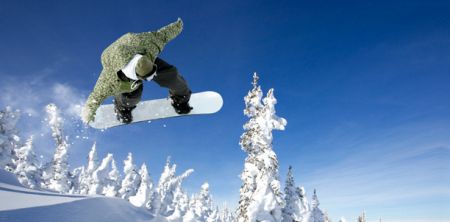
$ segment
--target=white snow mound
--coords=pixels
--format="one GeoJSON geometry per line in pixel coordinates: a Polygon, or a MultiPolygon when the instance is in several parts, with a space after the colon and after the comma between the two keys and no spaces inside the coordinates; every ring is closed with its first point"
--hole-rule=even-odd
{"type": "Polygon", "coordinates": [[[100,222],[147,221],[163,221],[152,217],[146,209],[135,207],[123,199],[117,198],[111,198],[100,196],[93,196],[89,197],[77,195],[66,195],[48,192],[32,190],[22,187],[17,180],[14,175],[4,170],[0,170],[0,221],[17,222],[29,221],[38,222],[57,222],[64,221],[68,222],[91,221],[100,222]]]}

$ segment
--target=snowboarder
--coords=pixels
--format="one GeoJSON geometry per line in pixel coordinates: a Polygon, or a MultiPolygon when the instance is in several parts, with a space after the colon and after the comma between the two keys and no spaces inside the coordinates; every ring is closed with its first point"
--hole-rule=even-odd
{"type": "Polygon", "coordinates": [[[86,124],[94,120],[97,109],[106,98],[110,96],[115,96],[114,100],[115,112],[118,120],[124,123],[131,123],[133,119],[132,115],[132,111],[140,101],[143,89],[143,81],[149,81],[153,80],[162,87],[168,88],[173,107],[178,114],[187,114],[193,109],[189,104],[191,93],[186,81],[178,72],[176,67],[167,63],[158,56],[166,44],[180,34],[183,28],[183,23],[180,17],[177,21],[163,27],[156,31],[137,33],[128,33],[122,36],[106,48],[101,55],[101,60],[103,69],[98,79],[92,92],[89,96],[82,112],[82,119],[86,124]]]}

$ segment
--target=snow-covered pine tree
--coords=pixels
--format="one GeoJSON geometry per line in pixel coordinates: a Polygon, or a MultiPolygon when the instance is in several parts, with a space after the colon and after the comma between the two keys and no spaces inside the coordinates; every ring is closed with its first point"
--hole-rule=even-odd
{"type": "Polygon", "coordinates": [[[318,201],[316,190],[314,190],[314,193],[312,197],[311,204],[311,211],[306,213],[303,220],[305,222],[328,222],[326,217],[322,210],[318,207],[320,204],[319,199],[318,201]]]}
{"type": "Polygon", "coordinates": [[[74,169],[71,174],[72,188],[69,193],[74,194],[81,194],[85,195],[92,194],[99,194],[104,195],[109,197],[113,197],[117,196],[120,185],[120,173],[117,168],[115,161],[112,154],[108,154],[102,161],[99,167],[99,163],[97,155],[96,143],[94,143],[88,155],[87,160],[87,166],[82,166],[74,169]]]}
{"type": "Polygon", "coordinates": [[[33,137],[31,136],[27,141],[25,145],[19,148],[15,149],[16,160],[15,163],[16,168],[15,168],[14,172],[17,176],[20,183],[23,185],[32,189],[36,189],[40,187],[40,181],[42,172],[41,171],[41,165],[39,160],[34,152],[33,147],[33,137]]]}
{"type": "Polygon", "coordinates": [[[45,187],[52,190],[56,191],[60,193],[68,193],[70,189],[71,185],[69,178],[69,173],[68,169],[69,167],[67,159],[68,159],[68,155],[69,143],[67,142],[67,138],[63,136],[63,120],[60,116],[58,108],[53,104],[48,104],[46,109],[48,116],[48,122],[50,126],[52,131],[52,135],[56,143],[56,149],[48,172],[49,174],[48,176],[49,180],[45,181],[45,187]]]}
{"type": "Polygon", "coordinates": [[[362,213],[359,217],[358,215],[357,221],[360,222],[366,222],[366,216],[365,211],[364,209],[362,213]]]}
{"type": "MultiPolygon", "coordinates": [[[[171,165],[170,160],[171,156],[168,156],[163,171],[160,176],[158,183],[157,190],[159,201],[155,201],[153,205],[152,206],[152,212],[156,214],[166,214],[170,205],[174,198],[174,196],[169,190],[170,185],[170,181],[175,177],[176,166],[175,164],[171,165]]],[[[170,215],[165,215],[168,216],[170,215]]]]}
{"type": "Polygon", "coordinates": [[[18,129],[17,131],[16,125],[20,117],[20,110],[14,110],[8,106],[4,110],[0,111],[0,169],[4,169],[8,171],[12,172],[15,168],[13,161],[15,160],[15,156],[14,149],[18,148],[22,146],[20,139],[18,129]]]}
{"type": "Polygon", "coordinates": [[[222,208],[224,209],[220,212],[219,221],[220,222],[233,222],[235,221],[233,213],[229,210],[229,209],[226,205],[222,208]]]}
{"type": "Polygon", "coordinates": [[[93,181],[93,173],[97,168],[99,163],[98,160],[96,147],[96,143],[94,143],[88,155],[88,160],[87,167],[83,167],[83,168],[80,173],[79,180],[79,194],[87,195],[89,193],[89,189],[92,185],[93,181]]]}
{"type": "Polygon", "coordinates": [[[285,205],[282,212],[283,212],[283,222],[294,222],[301,221],[302,217],[301,212],[302,205],[301,207],[300,197],[297,192],[296,189],[294,178],[292,174],[292,166],[289,166],[288,172],[285,184],[284,195],[285,193],[285,205]]]}
{"type": "Polygon", "coordinates": [[[185,214],[182,218],[182,222],[198,222],[198,219],[195,213],[193,208],[190,207],[192,206],[190,206],[185,214]]]}
{"type": "Polygon", "coordinates": [[[151,196],[153,193],[153,184],[149,175],[147,167],[145,163],[143,163],[139,171],[140,179],[140,184],[138,189],[136,195],[132,196],[129,197],[129,202],[133,204],[134,206],[141,207],[150,208],[151,206],[151,196]]]}
{"type": "Polygon", "coordinates": [[[212,198],[209,192],[209,185],[208,183],[204,183],[201,187],[200,192],[196,195],[194,197],[192,201],[191,207],[193,210],[198,221],[206,222],[209,217],[212,213],[212,198]]]}
{"type": "Polygon", "coordinates": [[[108,174],[107,180],[108,182],[104,188],[104,190],[103,192],[105,196],[110,197],[116,197],[120,188],[120,174],[119,170],[118,170],[114,159],[112,159],[111,164],[111,170],[108,174]]]}
{"type": "Polygon", "coordinates": [[[163,215],[169,215],[173,214],[173,213],[179,204],[175,201],[177,201],[176,197],[177,193],[181,192],[184,193],[184,192],[181,187],[182,182],[194,172],[194,170],[192,169],[188,169],[182,174],[171,179],[167,185],[168,185],[164,191],[164,192],[160,193],[161,201],[160,214],[163,215]]]}
{"type": "Polygon", "coordinates": [[[84,166],[82,166],[74,169],[70,174],[70,178],[69,178],[72,183],[71,189],[69,190],[69,194],[79,194],[80,192],[80,183],[82,174],[84,174],[84,170],[85,170],[84,166]]]}
{"type": "Polygon", "coordinates": [[[266,96],[261,104],[262,91],[257,82],[259,78],[255,72],[253,78],[253,88],[245,98],[246,107],[243,113],[251,119],[244,125],[245,131],[241,137],[240,144],[242,148],[248,155],[245,161],[245,166],[241,178],[243,182],[240,191],[240,199],[237,214],[237,221],[242,222],[265,221],[281,221],[282,217],[281,210],[284,204],[280,186],[278,171],[278,161],[276,155],[272,149],[272,130],[284,130],[286,123],[285,119],[277,117],[275,113],[275,105],[277,101],[273,94],[273,89],[269,90],[266,96]]]}
{"type": "Polygon", "coordinates": [[[327,210],[325,210],[324,213],[324,222],[331,222],[332,221],[331,218],[330,218],[327,210]]]}
{"type": "Polygon", "coordinates": [[[108,178],[110,170],[110,165],[113,158],[112,154],[108,153],[106,157],[103,159],[101,163],[92,174],[92,180],[91,184],[89,188],[89,194],[92,195],[98,194],[105,195],[104,188],[109,184],[109,180],[108,178]]]}
{"type": "Polygon", "coordinates": [[[306,191],[305,191],[304,187],[297,187],[296,192],[299,197],[301,208],[301,214],[303,215],[310,211],[309,202],[306,195],[306,191]]]}
{"type": "MultiPolygon", "coordinates": [[[[182,222],[193,221],[192,219],[188,219],[184,220],[183,218],[186,214],[189,209],[189,200],[190,202],[188,195],[180,188],[182,187],[178,187],[175,191],[174,197],[175,209],[173,213],[169,216],[167,218],[168,221],[177,222],[182,222]]],[[[193,211],[190,215],[194,215],[193,211]]],[[[194,218],[193,216],[191,217],[194,218]]]]}
{"type": "Polygon", "coordinates": [[[153,189],[151,197],[149,204],[150,204],[149,209],[150,213],[155,216],[158,216],[160,211],[161,205],[161,197],[157,188],[155,189],[153,189]]]}
{"type": "Polygon", "coordinates": [[[346,219],[343,217],[341,217],[339,221],[340,222],[346,222],[346,219]]]}
{"type": "Polygon", "coordinates": [[[122,180],[121,187],[119,191],[119,197],[128,200],[130,196],[132,196],[136,195],[140,182],[140,177],[137,171],[136,167],[133,162],[132,154],[128,153],[127,159],[123,161],[124,165],[124,179],[122,180]]]}
{"type": "Polygon", "coordinates": [[[157,190],[161,192],[164,191],[172,179],[175,177],[176,165],[171,165],[170,160],[171,157],[169,155],[166,160],[166,163],[159,179],[158,184],[157,190]]]}
{"type": "Polygon", "coordinates": [[[219,211],[218,207],[214,207],[209,215],[206,219],[206,222],[219,222],[219,211]]]}
{"type": "Polygon", "coordinates": [[[166,160],[166,164],[162,173],[160,179],[158,183],[157,194],[161,201],[156,201],[152,204],[153,212],[160,215],[165,216],[169,216],[173,214],[176,208],[177,203],[175,201],[175,196],[178,191],[176,190],[181,189],[181,183],[194,171],[191,169],[189,169],[179,176],[175,176],[176,168],[176,164],[170,165],[170,157],[166,160]]]}
{"type": "Polygon", "coordinates": [[[314,192],[311,200],[311,207],[312,209],[317,208],[320,204],[320,203],[317,196],[316,190],[314,188],[314,192]]]}
{"type": "Polygon", "coordinates": [[[88,155],[88,164],[86,168],[87,172],[91,172],[90,173],[94,172],[97,168],[99,164],[97,154],[96,142],[94,142],[88,155]]]}

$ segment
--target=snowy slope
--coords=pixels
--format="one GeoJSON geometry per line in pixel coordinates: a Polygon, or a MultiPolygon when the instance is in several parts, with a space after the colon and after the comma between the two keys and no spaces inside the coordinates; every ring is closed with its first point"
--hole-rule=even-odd
{"type": "Polygon", "coordinates": [[[64,195],[47,192],[31,190],[20,186],[15,176],[3,170],[0,170],[0,222],[6,221],[11,222],[24,222],[31,221],[36,222],[43,221],[48,222],[55,221],[77,221],[113,222],[132,221],[166,221],[161,218],[155,219],[144,209],[135,207],[126,201],[118,198],[110,198],[99,196],[89,197],[73,195],[64,195]]]}
{"type": "Polygon", "coordinates": [[[10,185],[17,186],[21,187],[22,186],[17,179],[15,175],[4,170],[0,169],[0,184],[6,184],[10,185]]]}

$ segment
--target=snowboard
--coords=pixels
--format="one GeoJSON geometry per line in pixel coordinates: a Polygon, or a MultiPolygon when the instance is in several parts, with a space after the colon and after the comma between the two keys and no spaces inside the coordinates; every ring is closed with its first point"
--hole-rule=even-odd
{"type": "MultiPolygon", "coordinates": [[[[219,93],[211,91],[204,91],[206,92],[192,93],[189,103],[193,109],[187,114],[177,114],[171,103],[171,99],[167,98],[143,101],[138,104],[136,108],[132,111],[133,121],[128,124],[133,124],[139,122],[175,117],[196,115],[207,114],[211,114],[219,111],[223,104],[223,99],[219,93]]],[[[99,107],[96,112],[95,120],[89,123],[90,126],[97,129],[107,129],[113,127],[124,125],[128,125],[121,122],[117,119],[114,109],[114,104],[106,104],[99,107]]]]}

